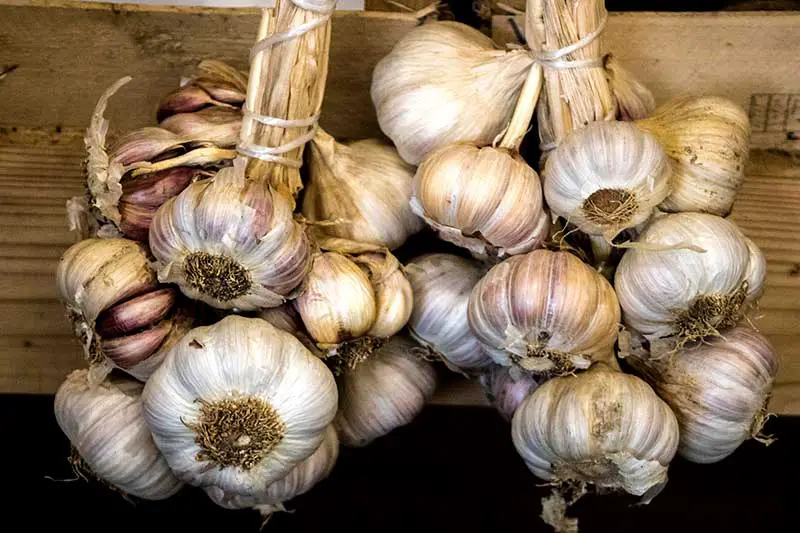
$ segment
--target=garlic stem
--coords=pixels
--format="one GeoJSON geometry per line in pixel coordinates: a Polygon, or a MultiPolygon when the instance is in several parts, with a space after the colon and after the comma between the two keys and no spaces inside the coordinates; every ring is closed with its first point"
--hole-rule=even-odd
{"type": "Polygon", "coordinates": [[[506,132],[498,146],[517,152],[528,130],[540,93],[542,85],[542,68],[540,64],[534,63],[531,67],[528,75],[521,91],[519,99],[506,132]]]}

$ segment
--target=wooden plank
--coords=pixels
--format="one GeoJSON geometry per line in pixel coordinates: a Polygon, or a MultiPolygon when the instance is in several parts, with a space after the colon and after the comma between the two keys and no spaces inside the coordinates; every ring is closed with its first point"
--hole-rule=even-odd
{"type": "MultiPolygon", "coordinates": [[[[800,128],[800,57],[794,44],[800,40],[800,12],[762,12],[644,13],[611,13],[604,34],[606,52],[611,52],[646,85],[652,90],[658,103],[683,94],[713,94],[729,98],[750,112],[753,127],[752,144],[754,148],[800,149],[800,128]]],[[[492,36],[500,44],[517,42],[511,21],[523,29],[522,17],[493,16],[492,36]]]]}
{"type": "MultiPolygon", "coordinates": [[[[134,78],[110,103],[108,113],[113,131],[126,131],[155,122],[155,106],[159,99],[179,85],[180,78],[203,59],[220,59],[245,70],[248,66],[248,55],[256,34],[261,12],[254,9],[204,9],[119,5],[92,3],[12,2],[1,0],[0,5],[0,67],[18,66],[0,81],[0,139],[15,127],[29,134],[31,129],[45,131],[70,129],[73,133],[86,127],[97,99],[108,86],[121,77],[130,75],[134,78]]],[[[330,69],[321,122],[334,136],[345,138],[380,136],[369,95],[371,73],[375,65],[417,21],[410,15],[399,13],[364,13],[336,12],[333,20],[330,69]]]]}

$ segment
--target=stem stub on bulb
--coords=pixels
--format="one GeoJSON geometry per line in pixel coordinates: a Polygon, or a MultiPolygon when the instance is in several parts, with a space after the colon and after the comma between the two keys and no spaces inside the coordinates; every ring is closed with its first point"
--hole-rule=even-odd
{"type": "Polygon", "coordinates": [[[201,415],[197,423],[185,424],[197,434],[195,441],[201,448],[195,459],[199,462],[208,461],[221,468],[232,466],[248,471],[256,465],[281,442],[285,435],[286,426],[272,406],[262,399],[251,397],[239,397],[209,402],[198,400],[201,405],[200,411],[201,415]]]}
{"type": "Polygon", "coordinates": [[[587,219],[600,226],[621,227],[628,223],[638,211],[639,205],[635,196],[626,190],[618,189],[599,189],[590,195],[582,204],[582,209],[587,219]]]}
{"type": "Polygon", "coordinates": [[[227,256],[202,252],[193,252],[185,258],[183,267],[187,283],[202,293],[212,297],[222,302],[230,301],[244,295],[250,290],[252,283],[249,273],[244,267],[234,260],[227,256]]]}
{"type": "Polygon", "coordinates": [[[735,326],[741,317],[742,309],[747,295],[748,285],[746,280],[735,292],[724,294],[717,294],[701,295],[695,298],[687,309],[677,313],[676,328],[678,335],[677,349],[682,348],[686,343],[702,339],[709,336],[718,335],[721,330],[735,326]]]}
{"type": "Polygon", "coordinates": [[[364,336],[344,343],[338,346],[335,351],[332,365],[334,373],[338,375],[347,370],[355,369],[358,365],[371,357],[373,353],[385,344],[388,339],[364,336]]]}

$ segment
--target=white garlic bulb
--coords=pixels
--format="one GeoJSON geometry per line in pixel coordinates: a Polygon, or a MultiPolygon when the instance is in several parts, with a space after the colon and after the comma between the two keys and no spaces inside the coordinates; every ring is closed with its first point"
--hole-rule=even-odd
{"type": "Polygon", "coordinates": [[[203,488],[212,501],[223,508],[235,510],[237,509],[252,508],[258,511],[265,517],[275,512],[285,510],[284,504],[293,498],[307,492],[324,479],[328,477],[336,463],[339,451],[339,440],[334,428],[331,424],[325,431],[323,443],[308,458],[301,462],[284,477],[267,486],[264,491],[256,495],[251,496],[228,493],[217,487],[211,486],[203,488]]]}
{"type": "Polygon", "coordinates": [[[162,500],[176,494],[184,485],[172,472],[153,441],[150,431],[142,416],[141,394],[143,385],[133,380],[117,378],[108,378],[97,384],[90,383],[88,370],[83,369],[71,372],[57,390],[54,402],[54,410],[56,421],[92,475],[116,488],[123,493],[147,500],[162,500]]]}
{"type": "Polygon", "coordinates": [[[740,106],[725,98],[708,96],[675,99],[657,108],[649,117],[636,121],[638,127],[655,135],[659,140],[672,161],[673,173],[670,193],[660,208],[667,212],[686,211],[704,212],[725,216],[730,212],[737,192],[744,178],[744,169],[749,156],[750,126],[748,115],[740,106]]]}
{"type": "Polygon", "coordinates": [[[339,409],[336,416],[335,425],[343,444],[356,447],[365,445],[399,427],[408,424],[416,417],[433,395],[436,385],[436,375],[433,365],[415,353],[416,344],[404,336],[395,336],[385,341],[366,358],[352,358],[341,365],[342,372],[338,379],[339,385],[339,409]]]}
{"type": "Polygon", "coordinates": [[[288,474],[297,464],[310,456],[323,440],[325,429],[333,420],[338,400],[334,377],[322,361],[315,357],[293,336],[274,327],[262,319],[229,315],[214,325],[195,328],[186,335],[147,382],[143,396],[144,415],[156,443],[172,469],[181,479],[194,486],[216,486],[227,492],[248,495],[260,494],[267,486],[288,474]]]}
{"type": "Polygon", "coordinates": [[[92,381],[101,381],[115,366],[143,382],[159,365],[173,344],[191,327],[192,319],[187,310],[179,307],[175,289],[158,284],[155,273],[150,266],[147,252],[143,245],[131,240],[119,238],[89,238],[72,245],[62,256],[57,266],[56,281],[75,334],[83,346],[85,355],[91,364],[92,381]]]}
{"type": "Polygon", "coordinates": [[[373,72],[371,95],[381,129],[394,143],[401,157],[410,164],[417,165],[431,152],[437,148],[462,141],[483,145],[489,144],[508,124],[521,89],[533,61],[529,53],[523,50],[501,50],[487,36],[462,23],[443,21],[420,25],[408,32],[378,64],[373,72]]]}
{"type": "Polygon", "coordinates": [[[149,231],[149,244],[157,262],[159,279],[163,282],[176,283],[187,296],[221,309],[251,310],[281,305],[302,282],[309,269],[310,245],[302,225],[295,221],[289,200],[265,184],[254,181],[245,181],[243,163],[238,160],[233,167],[223,169],[213,178],[196,182],[161,206],[154,217],[149,231]]]}
{"type": "Polygon", "coordinates": [[[312,221],[324,221],[329,223],[319,227],[326,234],[359,242],[383,246],[389,249],[394,249],[402,245],[408,237],[420,231],[424,226],[423,221],[412,212],[409,203],[411,195],[411,184],[415,169],[403,161],[393,147],[381,141],[369,139],[342,144],[319,128],[315,137],[310,143],[308,166],[310,180],[304,192],[302,207],[303,216],[312,221]]]}
{"type": "Polygon", "coordinates": [[[569,252],[542,250],[536,250],[527,254],[512,257],[496,265],[480,280],[471,293],[468,310],[469,325],[477,338],[494,350],[489,352],[497,363],[506,366],[515,366],[530,372],[554,374],[570,373],[577,369],[586,369],[594,360],[612,360],[620,319],[619,305],[613,288],[604,277],[569,252]]]}
{"type": "Polygon", "coordinates": [[[375,295],[376,305],[376,317],[371,327],[365,334],[372,337],[382,337],[387,338],[399,332],[408,322],[413,306],[413,295],[411,286],[396,257],[388,253],[373,253],[357,255],[354,260],[368,274],[375,295]]]}
{"type": "Polygon", "coordinates": [[[646,227],[637,240],[638,246],[624,253],[615,273],[615,288],[622,308],[624,325],[642,334],[651,344],[651,348],[655,354],[679,348],[687,342],[715,335],[739,322],[750,303],[754,302],[763,287],[765,271],[762,254],[741,232],[733,222],[714,215],[698,213],[676,213],[657,217],[646,227]]]}
{"type": "Polygon", "coordinates": [[[415,340],[441,358],[450,366],[463,371],[470,371],[487,367],[492,361],[481,343],[470,330],[467,318],[467,308],[471,291],[486,270],[476,261],[445,253],[431,253],[414,258],[405,267],[413,293],[413,310],[408,322],[409,333],[415,340]]]}
{"type": "Polygon", "coordinates": [[[740,325],[713,339],[687,347],[670,358],[627,357],[626,361],[642,376],[669,405],[676,415],[680,428],[680,443],[677,454],[691,461],[699,463],[714,463],[730,455],[747,439],[754,438],[767,441],[760,434],[767,416],[766,410],[779,365],[778,355],[767,338],[751,328],[740,325]]]}
{"type": "Polygon", "coordinates": [[[666,484],[668,467],[678,448],[679,432],[677,419],[666,403],[659,398],[648,384],[635,376],[616,371],[599,362],[586,371],[573,376],[556,377],[545,382],[520,405],[512,419],[512,441],[530,470],[538,477],[546,481],[583,483],[605,488],[621,489],[639,497],[666,484]]]}
{"type": "Polygon", "coordinates": [[[480,381],[487,399],[506,421],[511,421],[516,410],[522,403],[539,385],[541,381],[526,373],[518,372],[515,368],[496,365],[491,365],[480,377],[480,381]]]}
{"type": "Polygon", "coordinates": [[[670,163],[657,139],[628,122],[596,122],[570,133],[548,157],[543,175],[544,195],[548,206],[554,215],[562,217],[589,235],[601,236],[610,242],[620,231],[638,226],[650,218],[654,211],[669,193],[670,163]]]}

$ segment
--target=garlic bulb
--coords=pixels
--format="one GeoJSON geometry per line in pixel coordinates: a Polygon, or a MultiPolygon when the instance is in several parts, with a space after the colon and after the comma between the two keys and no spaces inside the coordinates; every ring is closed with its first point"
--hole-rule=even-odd
{"type": "Polygon", "coordinates": [[[413,310],[408,322],[409,333],[416,341],[443,359],[449,366],[466,371],[470,371],[487,367],[493,361],[470,329],[467,317],[467,308],[471,291],[486,270],[476,261],[449,254],[433,253],[413,258],[405,268],[413,293],[413,310]]]}
{"type": "Polygon", "coordinates": [[[661,216],[653,220],[638,237],[637,246],[624,254],[615,273],[615,288],[622,308],[624,323],[650,341],[652,350],[657,354],[679,348],[688,342],[717,334],[739,322],[750,304],[760,295],[764,280],[765,269],[761,252],[749,242],[733,222],[714,215],[698,213],[675,213],[661,216]]]}
{"type": "Polygon", "coordinates": [[[247,74],[221,61],[213,60],[204,60],[198,64],[197,71],[193,77],[181,83],[181,87],[165,96],[158,105],[157,119],[160,123],[170,116],[183,113],[193,113],[204,109],[213,108],[231,109],[240,108],[245,102],[248,80],[247,74]]]}
{"type": "Polygon", "coordinates": [[[601,362],[576,375],[553,378],[541,385],[519,407],[512,419],[512,441],[530,470],[541,479],[554,482],[575,482],[605,488],[620,489],[639,497],[666,484],[668,465],[676,453],[679,437],[678,422],[668,405],[659,398],[647,383],[637,377],[613,370],[601,362]]]}
{"type": "Polygon", "coordinates": [[[655,99],[651,91],[634,77],[632,73],[623,67],[613,54],[607,54],[604,63],[605,70],[609,85],[617,105],[617,119],[625,121],[633,121],[647,117],[655,111],[656,107],[655,99]]]}
{"type": "Polygon", "coordinates": [[[399,332],[408,322],[413,306],[413,295],[411,285],[401,269],[399,261],[391,254],[373,253],[357,255],[353,260],[368,274],[374,292],[376,304],[376,313],[374,322],[366,334],[372,337],[387,338],[399,332]]]}
{"type": "Polygon", "coordinates": [[[118,378],[105,380],[97,384],[90,383],[88,371],[84,369],[71,372],[57,390],[54,402],[54,410],[56,421],[91,474],[126,494],[148,500],[163,500],[177,493],[183,485],[172,472],[156,447],[149,430],[142,416],[141,384],[132,380],[118,378]]]}
{"type": "Polygon", "coordinates": [[[267,486],[288,474],[296,465],[310,456],[323,440],[326,427],[332,422],[338,404],[334,377],[324,364],[291,335],[272,326],[264,320],[231,315],[213,325],[195,328],[184,337],[146,384],[143,396],[144,417],[151,429],[155,442],[178,477],[194,486],[217,486],[223,491],[246,495],[259,495],[267,486]]]}
{"type": "Polygon", "coordinates": [[[487,399],[506,421],[511,421],[516,410],[522,403],[539,385],[539,380],[528,374],[517,372],[514,368],[495,365],[491,365],[480,377],[480,381],[487,399]]]}
{"type": "Polygon", "coordinates": [[[92,238],[75,243],[63,254],[57,266],[56,281],[75,334],[82,344],[86,356],[92,365],[92,380],[101,380],[115,366],[143,382],[161,362],[171,347],[191,326],[191,319],[186,310],[179,309],[177,293],[174,289],[158,284],[155,272],[150,268],[148,255],[141,244],[127,239],[115,238],[102,239],[92,238]]]}
{"type": "Polygon", "coordinates": [[[506,366],[516,366],[524,370],[536,373],[561,374],[587,368],[594,360],[612,360],[620,319],[620,309],[614,290],[607,280],[572,254],[559,251],[537,250],[530,253],[510,258],[494,266],[477,284],[471,293],[468,309],[469,326],[478,339],[493,349],[489,352],[497,363],[506,366]]]}
{"type": "Polygon", "coordinates": [[[304,192],[302,211],[305,217],[312,221],[328,221],[320,229],[330,235],[393,249],[402,245],[408,237],[420,231],[425,223],[410,210],[409,202],[411,195],[411,183],[415,169],[403,161],[392,146],[377,140],[365,140],[342,144],[319,128],[315,137],[310,143],[308,166],[310,181],[304,192]]]}
{"type": "Polygon", "coordinates": [[[408,32],[378,64],[373,71],[371,95],[381,129],[394,143],[401,157],[410,164],[417,165],[432,151],[445,145],[466,141],[481,145],[489,144],[506,126],[511,116],[520,91],[533,61],[528,52],[521,50],[502,51],[487,36],[462,23],[443,21],[420,25],[408,32]]]}
{"type": "Polygon", "coordinates": [[[609,242],[623,230],[637,226],[648,220],[656,208],[669,193],[670,164],[666,155],[655,137],[640,130],[632,123],[611,121],[593,123],[570,133],[548,157],[544,173],[544,195],[548,206],[554,215],[562,217],[589,235],[601,236],[609,242]]]}
{"type": "Polygon", "coordinates": [[[339,378],[339,409],[336,416],[335,425],[343,444],[356,447],[364,446],[395,429],[411,422],[419,413],[432,396],[436,386],[436,375],[432,364],[415,354],[416,343],[403,336],[395,336],[386,341],[366,359],[352,359],[339,378]]]}
{"type": "Polygon", "coordinates": [[[737,192],[744,178],[744,169],[749,155],[750,125],[747,113],[733,102],[724,98],[706,96],[676,99],[661,106],[649,117],[636,121],[638,127],[655,135],[662,144],[667,154],[672,160],[673,173],[670,193],[660,208],[667,212],[686,211],[704,212],[725,216],[730,212],[737,192]]]}
{"type": "Polygon", "coordinates": [[[766,337],[748,327],[738,326],[719,337],[688,347],[671,358],[653,359],[630,357],[626,359],[669,405],[676,415],[680,426],[680,442],[678,453],[688,460],[699,463],[711,463],[719,461],[733,453],[740,444],[751,437],[764,440],[760,435],[766,416],[766,408],[779,365],[778,355],[766,337]]]}
{"type": "Polygon", "coordinates": [[[338,458],[339,448],[339,439],[333,426],[329,425],[325,431],[323,443],[315,450],[313,454],[293,468],[286,476],[270,484],[259,494],[251,496],[228,493],[215,486],[204,487],[205,492],[213,502],[224,508],[233,510],[248,508],[253,508],[266,517],[275,512],[285,510],[284,503],[298,496],[307,492],[324,479],[328,477],[335,465],[338,458]]]}
{"type": "Polygon", "coordinates": [[[194,183],[177,196],[169,200],[157,211],[150,228],[149,242],[161,282],[176,283],[185,295],[220,309],[250,310],[281,305],[302,282],[309,268],[310,244],[302,225],[294,220],[290,202],[265,184],[245,180],[241,163],[237,161],[236,166],[223,169],[215,177],[194,183]]]}

